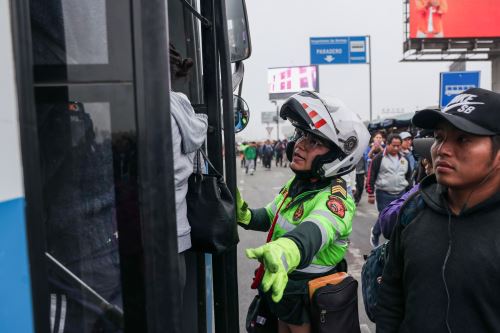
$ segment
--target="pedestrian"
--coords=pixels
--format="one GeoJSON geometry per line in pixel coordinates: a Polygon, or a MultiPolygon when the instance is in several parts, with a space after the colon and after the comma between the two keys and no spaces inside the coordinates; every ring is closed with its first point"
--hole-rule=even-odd
{"type": "Polygon", "coordinates": [[[362,159],[360,159],[356,166],[355,171],[355,180],[356,186],[355,188],[354,199],[357,206],[362,196],[363,190],[365,186],[365,161],[363,157],[362,159]]]}
{"type": "Polygon", "coordinates": [[[280,167],[283,167],[283,155],[285,148],[283,141],[279,140],[278,140],[274,147],[275,155],[275,165],[277,168],[279,164],[280,167]]]}
{"type": "Polygon", "coordinates": [[[237,222],[245,229],[264,231],[270,229],[273,220],[277,222],[272,233],[272,241],[254,249],[247,249],[246,253],[249,258],[258,260],[264,264],[265,271],[259,288],[259,292],[272,311],[279,319],[279,332],[307,333],[311,331],[307,282],[312,279],[345,270],[344,259],[348,246],[348,239],[352,229],[352,221],[355,211],[354,199],[348,194],[346,184],[341,176],[353,170],[363,153],[369,139],[369,134],[359,117],[349,111],[338,99],[327,99],[315,93],[303,91],[289,98],[283,105],[280,113],[281,117],[289,120],[296,129],[291,157],[290,169],[296,174],[285,185],[273,201],[264,208],[250,209],[237,193],[237,222]]]}
{"type": "Polygon", "coordinates": [[[245,164],[246,165],[244,152],[247,147],[248,147],[248,143],[246,141],[242,143],[238,146],[238,148],[240,156],[240,164],[241,168],[245,168],[245,164]]]}
{"type": "Polygon", "coordinates": [[[390,134],[387,139],[387,144],[384,150],[371,161],[367,177],[366,186],[366,190],[369,195],[368,202],[374,204],[376,195],[377,208],[380,213],[391,201],[399,198],[409,187],[411,176],[411,171],[408,160],[400,154],[401,138],[396,134],[390,134]]]}
{"type": "Polygon", "coordinates": [[[400,132],[399,135],[402,141],[401,146],[401,153],[409,162],[410,167],[411,171],[415,170],[416,165],[416,161],[415,157],[413,153],[413,137],[411,133],[407,132],[400,132]]]}
{"type": "MultiPolygon", "coordinates": [[[[186,196],[188,189],[188,179],[193,172],[196,151],[203,145],[206,140],[206,134],[208,126],[208,120],[206,114],[196,114],[187,96],[179,92],[170,91],[171,115],[172,141],[175,186],[176,215],[177,231],[177,238],[179,258],[179,269],[181,300],[183,300],[182,293],[188,279],[193,277],[186,277],[186,264],[185,251],[191,248],[191,238],[190,234],[191,228],[187,216],[187,207],[186,196]]],[[[190,58],[182,58],[180,54],[171,43],[170,46],[170,65],[172,82],[176,82],[188,76],[190,68],[195,64],[190,58]]],[[[178,304],[181,308],[183,304],[178,304]]]]}
{"type": "Polygon", "coordinates": [[[500,94],[480,88],[472,88],[457,96],[442,110],[424,110],[416,113],[412,121],[415,126],[434,130],[435,140],[431,149],[432,161],[435,174],[423,180],[419,191],[401,208],[400,217],[408,224],[397,223],[393,231],[388,249],[388,259],[384,269],[378,303],[377,332],[495,332],[500,326],[498,311],[500,307],[500,266],[499,255],[500,213],[500,94]]]}
{"type": "Polygon", "coordinates": [[[273,157],[274,151],[273,147],[271,144],[270,140],[266,140],[262,147],[262,160],[264,168],[266,168],[269,170],[271,169],[272,155],[273,157]]]}
{"type": "MultiPolygon", "coordinates": [[[[284,139],[282,143],[283,153],[284,154],[286,154],[288,145],[288,139],[284,139]]],[[[284,160],[284,164],[283,167],[286,168],[288,167],[288,158],[284,159],[282,160],[284,160]]]]}
{"type": "Polygon", "coordinates": [[[368,168],[370,164],[372,159],[379,153],[382,152],[385,147],[384,137],[384,133],[382,131],[378,131],[374,133],[373,132],[370,145],[366,147],[364,154],[365,166],[367,168],[368,168]]]}
{"type": "Polygon", "coordinates": [[[250,171],[250,175],[253,175],[255,170],[257,151],[256,143],[257,142],[253,141],[246,147],[244,151],[245,161],[245,172],[247,175],[250,171]]]}

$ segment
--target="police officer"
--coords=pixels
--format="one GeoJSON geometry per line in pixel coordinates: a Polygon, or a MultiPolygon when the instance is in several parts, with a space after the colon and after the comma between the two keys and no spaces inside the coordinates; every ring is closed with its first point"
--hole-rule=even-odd
{"type": "Polygon", "coordinates": [[[290,167],[296,175],[287,182],[274,200],[264,208],[250,209],[237,193],[238,223],[245,229],[264,231],[269,230],[274,220],[276,220],[270,243],[254,249],[247,249],[246,253],[249,258],[259,260],[263,265],[265,270],[261,281],[253,281],[260,284],[259,288],[271,310],[279,319],[279,332],[311,332],[308,310],[307,282],[312,279],[346,269],[343,259],[348,247],[348,238],[352,230],[352,221],[355,211],[355,202],[347,190],[346,183],[340,176],[351,172],[355,167],[369,141],[369,133],[358,116],[348,110],[342,102],[336,99],[328,99],[312,92],[303,91],[290,97],[283,105],[280,112],[281,117],[289,120],[296,129],[296,136],[287,146],[287,157],[291,161],[290,167]]]}

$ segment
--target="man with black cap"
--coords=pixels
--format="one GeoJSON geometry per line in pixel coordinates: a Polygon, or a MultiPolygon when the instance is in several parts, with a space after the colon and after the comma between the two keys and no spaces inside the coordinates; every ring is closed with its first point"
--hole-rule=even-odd
{"type": "Polygon", "coordinates": [[[392,233],[378,301],[377,332],[493,332],[499,329],[500,289],[500,243],[497,238],[500,233],[500,139],[500,94],[479,88],[472,88],[457,96],[442,110],[424,110],[416,113],[412,120],[414,125],[421,128],[434,130],[435,139],[431,152],[435,174],[424,179],[418,192],[407,200],[402,208],[396,225],[392,233]]]}

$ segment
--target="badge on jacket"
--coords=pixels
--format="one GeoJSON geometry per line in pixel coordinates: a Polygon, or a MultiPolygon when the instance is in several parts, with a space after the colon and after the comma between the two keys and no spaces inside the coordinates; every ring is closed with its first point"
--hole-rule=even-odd
{"type": "Polygon", "coordinates": [[[295,211],[293,217],[293,221],[298,221],[303,215],[304,211],[304,207],[302,203],[301,203],[297,209],[295,211]]]}
{"type": "Polygon", "coordinates": [[[334,195],[335,195],[343,199],[346,199],[347,195],[346,185],[345,181],[341,178],[337,178],[332,185],[331,190],[331,194],[334,195]]]}
{"type": "Polygon", "coordinates": [[[330,195],[327,204],[328,209],[334,214],[340,217],[340,218],[344,218],[346,209],[344,204],[340,198],[334,195],[330,195]]]}

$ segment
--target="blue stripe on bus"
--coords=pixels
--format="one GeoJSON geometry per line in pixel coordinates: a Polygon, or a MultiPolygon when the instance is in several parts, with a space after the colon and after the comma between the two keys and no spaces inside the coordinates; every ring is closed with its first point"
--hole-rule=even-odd
{"type": "Polygon", "coordinates": [[[27,245],[25,218],[24,210],[25,208],[25,202],[24,198],[16,198],[18,199],[0,202],[0,310],[0,332],[18,332],[27,333],[34,332],[33,324],[31,291],[27,245]]]}
{"type": "Polygon", "coordinates": [[[205,254],[205,273],[206,279],[205,283],[206,289],[206,307],[207,333],[212,333],[213,317],[212,319],[213,313],[213,277],[212,254],[205,254]]]}

